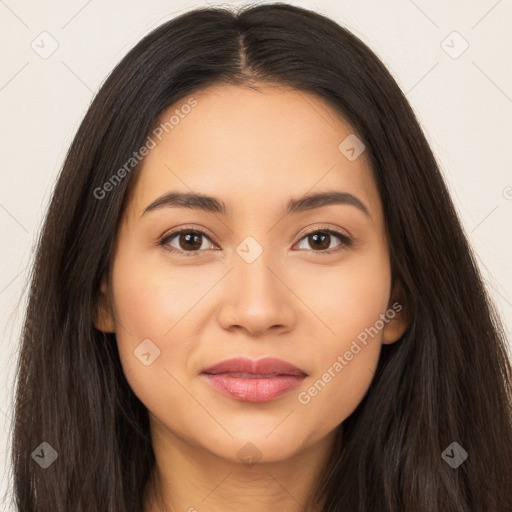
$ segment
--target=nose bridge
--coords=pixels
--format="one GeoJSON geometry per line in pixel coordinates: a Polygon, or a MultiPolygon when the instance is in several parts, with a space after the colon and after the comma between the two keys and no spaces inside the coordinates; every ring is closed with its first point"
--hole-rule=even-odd
{"type": "Polygon", "coordinates": [[[236,247],[236,251],[233,255],[233,269],[221,305],[220,320],[224,328],[236,325],[245,328],[252,333],[261,332],[273,326],[290,326],[294,319],[293,308],[290,302],[291,295],[279,276],[280,270],[279,259],[273,250],[265,248],[254,236],[248,236],[236,247]]]}
{"type": "Polygon", "coordinates": [[[235,274],[238,282],[237,285],[240,301],[248,297],[252,301],[258,302],[262,301],[275,300],[280,296],[283,301],[282,292],[282,283],[280,283],[275,274],[280,270],[275,268],[277,259],[273,250],[266,244],[266,248],[254,236],[247,236],[236,248],[236,257],[234,258],[235,274]]]}

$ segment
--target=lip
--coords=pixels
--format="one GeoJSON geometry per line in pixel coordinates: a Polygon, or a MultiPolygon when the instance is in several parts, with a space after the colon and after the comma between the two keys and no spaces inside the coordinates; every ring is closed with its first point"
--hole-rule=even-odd
{"type": "Polygon", "coordinates": [[[226,360],[202,370],[201,374],[212,387],[222,394],[237,400],[252,402],[266,402],[280,397],[298,386],[308,374],[288,362],[273,358],[267,357],[255,361],[247,358],[240,357],[226,360]]]}
{"type": "Polygon", "coordinates": [[[248,358],[240,357],[226,360],[202,370],[202,373],[212,374],[229,373],[245,373],[253,375],[263,375],[267,376],[284,375],[307,375],[305,372],[288,362],[275,358],[267,357],[257,360],[252,360],[248,358]]]}

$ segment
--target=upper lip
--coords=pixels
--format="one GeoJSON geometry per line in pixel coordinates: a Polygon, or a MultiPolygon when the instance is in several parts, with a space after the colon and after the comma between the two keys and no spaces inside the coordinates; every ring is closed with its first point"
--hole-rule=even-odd
{"type": "Polygon", "coordinates": [[[288,362],[274,358],[267,357],[257,360],[253,360],[241,357],[225,360],[202,370],[202,373],[210,374],[233,373],[245,373],[257,375],[294,375],[303,376],[307,375],[305,372],[288,362]]]}

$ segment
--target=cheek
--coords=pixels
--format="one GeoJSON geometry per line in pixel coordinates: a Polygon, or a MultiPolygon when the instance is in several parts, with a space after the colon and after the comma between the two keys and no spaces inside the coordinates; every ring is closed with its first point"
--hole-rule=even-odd
{"type": "Polygon", "coordinates": [[[389,299],[390,289],[390,273],[387,259],[376,251],[346,267],[329,268],[329,274],[323,270],[310,277],[309,282],[301,279],[301,288],[305,301],[318,318],[316,325],[316,336],[311,332],[308,339],[316,339],[315,349],[311,354],[311,365],[315,370],[315,374],[310,376],[298,398],[298,402],[311,410],[311,417],[317,416],[327,425],[334,426],[348,417],[362,400],[372,381],[378,362],[381,349],[382,327],[381,315],[385,314],[389,299]]]}
{"type": "Polygon", "coordinates": [[[116,335],[120,358],[124,373],[133,391],[149,410],[154,410],[164,406],[162,401],[167,392],[180,397],[178,381],[182,381],[181,374],[185,371],[193,345],[194,336],[184,334],[183,330],[187,328],[187,312],[197,300],[192,301],[196,294],[182,294],[187,288],[186,279],[176,274],[179,270],[172,272],[158,265],[149,265],[126,250],[123,255],[117,258],[114,266],[112,282],[115,301],[116,335]]]}
{"type": "Polygon", "coordinates": [[[311,321],[304,321],[303,325],[316,328],[316,338],[323,339],[325,348],[337,346],[340,350],[349,342],[374,324],[386,310],[389,301],[391,278],[387,255],[379,245],[359,255],[350,256],[339,264],[330,266],[322,265],[305,267],[302,262],[287,278],[289,283],[293,283],[293,291],[309,311],[307,316],[311,321]]]}
{"type": "Polygon", "coordinates": [[[169,279],[164,275],[158,275],[154,272],[145,272],[143,268],[138,272],[134,268],[122,275],[119,271],[117,282],[114,285],[116,318],[125,329],[133,336],[155,337],[159,338],[172,328],[175,319],[181,311],[183,302],[179,294],[178,281],[169,279]]]}
{"type": "Polygon", "coordinates": [[[179,266],[174,266],[166,260],[163,254],[164,249],[140,250],[145,242],[138,242],[135,236],[133,241],[127,240],[115,261],[112,280],[114,290],[116,318],[129,334],[131,338],[151,339],[160,340],[172,338],[174,332],[187,322],[187,314],[205,293],[211,285],[207,279],[198,279],[198,272],[179,266]]]}

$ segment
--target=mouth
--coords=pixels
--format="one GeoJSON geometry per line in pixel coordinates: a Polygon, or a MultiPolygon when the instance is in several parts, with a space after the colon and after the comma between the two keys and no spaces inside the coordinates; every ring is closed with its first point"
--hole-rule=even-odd
{"type": "Polygon", "coordinates": [[[207,383],[220,393],[233,399],[250,402],[265,402],[273,400],[287,393],[301,384],[307,373],[287,362],[272,358],[266,358],[255,361],[245,358],[236,358],[227,360],[205,369],[201,373],[207,383]]]}

